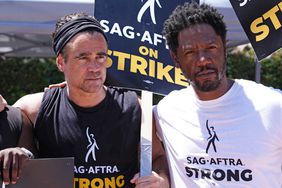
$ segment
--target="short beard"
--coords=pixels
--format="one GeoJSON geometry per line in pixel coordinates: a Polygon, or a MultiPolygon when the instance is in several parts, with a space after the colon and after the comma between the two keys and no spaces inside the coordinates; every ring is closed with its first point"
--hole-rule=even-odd
{"type": "Polygon", "coordinates": [[[222,70],[219,72],[217,72],[217,75],[215,80],[214,81],[210,81],[208,80],[201,84],[201,83],[195,80],[194,81],[190,80],[190,84],[198,90],[202,92],[208,92],[216,90],[220,85],[222,81],[222,79],[224,76],[226,69],[226,63],[224,63],[222,70]]]}
{"type": "Polygon", "coordinates": [[[197,88],[197,90],[204,92],[208,92],[216,90],[219,86],[221,82],[221,78],[220,80],[218,75],[217,78],[215,81],[206,81],[202,84],[200,84],[200,83],[196,81],[191,84],[197,88]]]}

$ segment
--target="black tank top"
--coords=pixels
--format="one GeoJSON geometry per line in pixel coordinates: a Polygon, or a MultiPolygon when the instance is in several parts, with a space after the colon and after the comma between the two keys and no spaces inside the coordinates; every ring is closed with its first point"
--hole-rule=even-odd
{"type": "Polygon", "coordinates": [[[11,147],[16,147],[18,143],[19,138],[21,133],[22,122],[22,118],[20,109],[14,107],[8,106],[1,112],[0,113],[0,150],[11,147]]]}
{"type": "Polygon", "coordinates": [[[108,88],[105,99],[101,103],[94,107],[90,108],[83,108],[78,106],[67,98],[67,88],[55,88],[45,92],[40,110],[35,125],[35,135],[38,141],[40,157],[75,157],[75,165],[74,169],[75,175],[74,182],[75,188],[90,187],[88,188],[105,187],[125,187],[129,188],[134,186],[129,182],[133,175],[139,171],[138,158],[138,148],[140,135],[141,115],[141,111],[136,94],[127,90],[115,88],[108,88]]]}

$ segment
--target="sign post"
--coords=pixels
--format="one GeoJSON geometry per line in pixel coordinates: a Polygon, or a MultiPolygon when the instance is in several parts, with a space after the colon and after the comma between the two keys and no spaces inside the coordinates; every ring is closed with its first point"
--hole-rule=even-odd
{"type": "Polygon", "coordinates": [[[153,93],[148,91],[143,90],[141,93],[141,106],[142,110],[141,131],[141,139],[140,143],[141,147],[140,166],[140,175],[141,177],[150,175],[152,171],[152,119],[152,105],[153,93]]]}

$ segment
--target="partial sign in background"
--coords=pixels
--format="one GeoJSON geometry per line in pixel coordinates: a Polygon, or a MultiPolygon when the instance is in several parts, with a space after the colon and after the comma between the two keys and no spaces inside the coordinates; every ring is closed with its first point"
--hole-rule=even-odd
{"type": "Polygon", "coordinates": [[[258,0],[260,1],[254,0],[230,0],[233,7],[241,24],[245,31],[254,49],[258,59],[260,60],[266,57],[275,51],[282,47],[282,0],[258,0]]]}
{"type": "Polygon", "coordinates": [[[174,66],[169,54],[164,37],[162,35],[163,22],[175,8],[178,5],[183,4],[188,0],[176,0],[172,1],[168,0],[149,0],[145,1],[139,0],[135,1],[121,0],[116,1],[110,0],[97,0],[95,3],[95,10],[94,15],[99,19],[107,34],[109,41],[109,56],[107,80],[107,84],[117,86],[151,91],[155,93],[166,94],[173,90],[182,88],[188,85],[187,81],[180,70],[174,66]]]}

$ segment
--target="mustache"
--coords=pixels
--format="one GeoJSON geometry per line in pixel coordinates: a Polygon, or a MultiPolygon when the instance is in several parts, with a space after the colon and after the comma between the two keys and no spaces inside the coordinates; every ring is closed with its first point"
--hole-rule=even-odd
{"type": "Polygon", "coordinates": [[[99,77],[100,77],[101,73],[99,72],[92,72],[94,73],[89,73],[84,77],[87,79],[95,79],[99,77]]]}
{"type": "Polygon", "coordinates": [[[204,65],[206,66],[199,67],[195,74],[195,76],[197,76],[210,73],[218,73],[218,69],[216,68],[212,65],[204,65]]]}

